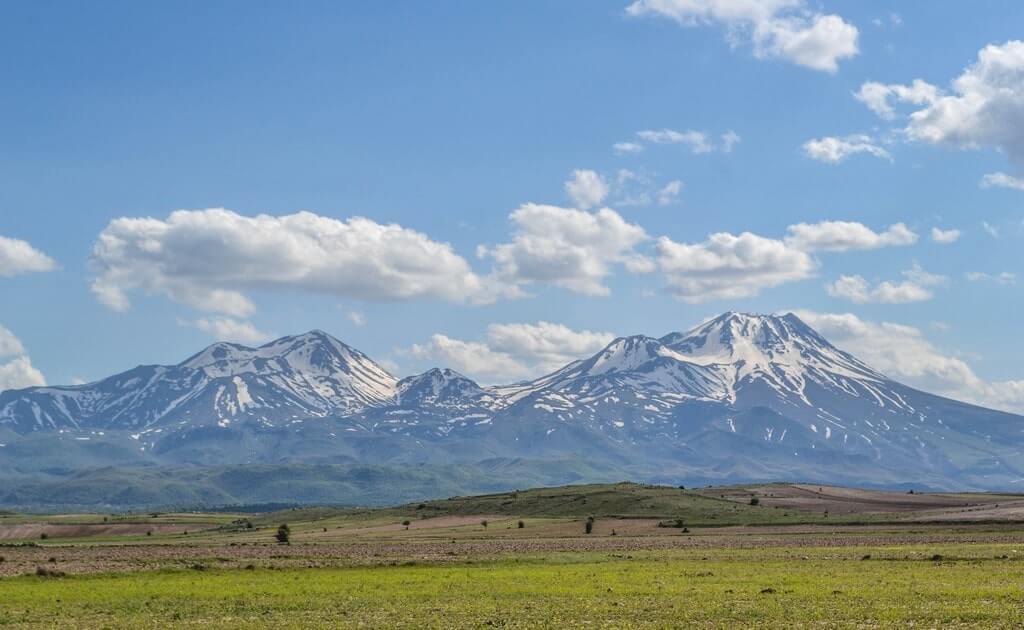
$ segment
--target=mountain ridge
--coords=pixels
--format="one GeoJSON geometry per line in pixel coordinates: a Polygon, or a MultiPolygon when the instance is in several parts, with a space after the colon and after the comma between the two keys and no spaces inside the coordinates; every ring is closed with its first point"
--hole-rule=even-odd
{"type": "Polygon", "coordinates": [[[471,463],[496,458],[551,459],[582,458],[598,467],[635,471],[637,478],[810,479],[824,482],[903,483],[909,476],[937,487],[1008,488],[1024,477],[1024,417],[949,400],[902,385],[832,344],[794,315],[764,315],[727,312],[684,332],[618,337],[597,353],[530,381],[486,387],[446,367],[399,379],[358,350],[319,330],[278,339],[254,348],[218,341],[174,366],[142,366],[87,385],[0,391],[0,468],[27,474],[64,460],[68,471],[101,462],[132,466],[250,464],[297,462],[388,465],[471,463]]]}

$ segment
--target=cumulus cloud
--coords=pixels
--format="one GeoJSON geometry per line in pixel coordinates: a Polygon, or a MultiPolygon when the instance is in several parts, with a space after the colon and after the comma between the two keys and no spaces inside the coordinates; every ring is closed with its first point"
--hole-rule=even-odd
{"type": "Polygon", "coordinates": [[[865,105],[878,116],[889,121],[897,116],[891,103],[891,99],[918,105],[924,105],[933,103],[938,99],[940,92],[936,87],[918,79],[909,85],[891,84],[884,84],[876,82],[865,82],[854,95],[856,99],[865,105]]]}
{"type": "Polygon", "coordinates": [[[540,321],[536,323],[515,323],[495,324],[489,325],[484,341],[465,341],[438,334],[433,335],[428,343],[414,345],[405,352],[418,359],[453,368],[475,379],[485,382],[507,382],[541,375],[557,369],[573,361],[594,354],[606,346],[615,336],[610,332],[578,331],[561,324],[540,321]]]}
{"type": "Polygon", "coordinates": [[[22,355],[8,362],[0,364],[0,391],[11,389],[20,389],[29,387],[42,386],[46,384],[43,374],[33,366],[29,357],[22,355]]]}
{"type": "MultiPolygon", "coordinates": [[[[903,133],[909,140],[961,149],[996,148],[1018,161],[1024,160],[1024,41],[1010,41],[1003,44],[989,44],[979,51],[976,61],[951,82],[951,91],[947,93],[919,79],[908,85],[864,84],[856,96],[882,118],[891,119],[897,116],[892,104],[893,100],[920,106],[909,114],[903,133]]],[[[991,184],[1012,183],[1014,178],[1005,179],[994,173],[991,184]]]]}
{"type": "Polygon", "coordinates": [[[226,341],[244,344],[259,344],[271,339],[272,335],[259,330],[250,321],[238,320],[228,317],[216,317],[214,318],[201,318],[188,323],[196,328],[206,333],[218,341],[226,341]]]}
{"type": "Polygon", "coordinates": [[[825,313],[797,310],[796,314],[833,343],[855,355],[892,378],[923,390],[993,408],[1020,413],[1024,411],[1024,380],[994,382],[981,379],[963,359],[942,352],[933,345],[918,328],[894,323],[868,321],[848,313],[825,313]]]}
{"type": "Polygon", "coordinates": [[[24,354],[25,350],[21,341],[10,331],[2,326],[0,326],[0,358],[24,354]]]}
{"type": "Polygon", "coordinates": [[[960,230],[956,229],[943,230],[937,227],[933,227],[931,231],[931,237],[932,241],[942,244],[948,244],[958,241],[962,234],[960,230]]]}
{"type": "Polygon", "coordinates": [[[447,244],[434,241],[423,234],[396,224],[381,224],[367,218],[334,219],[306,212],[282,216],[244,216],[226,209],[176,210],[165,220],[153,218],[121,218],[111,221],[94,244],[90,265],[95,274],[92,289],[98,300],[116,310],[127,310],[131,291],[163,295],[201,310],[244,318],[255,309],[246,292],[255,289],[303,290],[357,299],[382,301],[424,299],[477,303],[494,301],[500,291],[472,271],[468,263],[447,244]]]}
{"type": "Polygon", "coordinates": [[[598,332],[587,330],[578,331],[561,324],[540,321],[534,324],[523,323],[495,324],[488,327],[487,337],[489,345],[496,350],[516,357],[528,364],[538,366],[543,372],[557,369],[575,360],[594,354],[603,348],[614,339],[615,335],[609,332],[598,332]]]}
{"type": "Polygon", "coordinates": [[[526,375],[528,369],[525,365],[506,353],[492,350],[487,344],[480,342],[469,342],[453,338],[440,334],[434,334],[426,344],[415,344],[408,350],[408,354],[417,359],[433,361],[451,367],[457,371],[484,382],[493,382],[497,380],[521,378],[526,375]]]}
{"type": "Polygon", "coordinates": [[[848,300],[858,304],[874,303],[901,304],[931,300],[935,296],[931,288],[948,283],[947,277],[926,272],[916,263],[913,268],[902,273],[907,279],[899,282],[884,281],[873,286],[864,278],[858,275],[844,275],[834,282],[826,285],[827,292],[831,296],[848,300]]]}
{"type": "Polygon", "coordinates": [[[788,227],[788,235],[785,240],[788,245],[806,251],[822,251],[839,252],[857,250],[869,250],[892,246],[907,246],[917,242],[919,236],[902,223],[897,223],[890,226],[884,231],[879,233],[858,222],[838,221],[825,221],[816,223],[799,223],[788,227]]]}
{"type": "Polygon", "coordinates": [[[530,284],[548,284],[586,295],[599,296],[609,295],[610,291],[603,281],[611,272],[611,265],[622,264],[632,271],[642,271],[650,268],[650,262],[635,252],[635,247],[648,238],[642,227],[627,222],[614,210],[603,208],[594,212],[531,203],[523,205],[509,216],[516,229],[511,242],[478,249],[481,256],[493,259],[497,278],[514,288],[530,284]]]}
{"type": "Polygon", "coordinates": [[[817,161],[833,164],[841,163],[849,157],[861,153],[892,161],[892,155],[885,149],[877,144],[869,135],[852,135],[844,137],[826,137],[810,140],[804,143],[803,150],[806,156],[817,161]]]}
{"type": "Polygon", "coordinates": [[[757,58],[780,58],[804,67],[834,73],[838,68],[838,62],[858,54],[858,29],[837,15],[828,15],[809,10],[803,0],[636,0],[625,9],[630,16],[656,16],[668,18],[686,27],[708,24],[723,25],[727,30],[730,43],[734,46],[744,41],[749,42],[757,58]]]}
{"type": "Polygon", "coordinates": [[[666,276],[669,292],[685,302],[696,303],[719,299],[736,299],[757,295],[762,289],[812,277],[817,265],[808,253],[785,242],[745,232],[737,236],[727,233],[711,234],[705,242],[692,244],[678,243],[666,237],[660,238],[657,243],[657,266],[666,276]]]}
{"type": "Polygon", "coordinates": [[[41,386],[46,384],[43,374],[33,366],[22,342],[11,331],[0,325],[0,391],[11,389],[18,389],[35,386],[41,386]]]}
{"type": "Polygon", "coordinates": [[[982,188],[1006,188],[1019,191],[1024,191],[1024,178],[1017,177],[1001,172],[995,172],[983,176],[980,184],[982,188]]]}
{"type": "Polygon", "coordinates": [[[573,171],[572,178],[566,181],[564,185],[564,189],[577,208],[588,209],[600,204],[607,196],[609,192],[609,185],[601,175],[592,170],[578,170],[573,171]]]}
{"type": "Polygon", "coordinates": [[[22,240],[0,236],[0,277],[11,277],[25,273],[50,271],[56,268],[56,264],[54,260],[42,252],[36,249],[27,242],[22,240]]]}

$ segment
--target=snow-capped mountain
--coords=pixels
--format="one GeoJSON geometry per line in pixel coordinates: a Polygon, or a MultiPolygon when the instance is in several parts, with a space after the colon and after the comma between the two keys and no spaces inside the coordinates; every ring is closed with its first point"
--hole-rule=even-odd
{"type": "Polygon", "coordinates": [[[405,378],[397,383],[393,400],[396,405],[408,407],[431,405],[452,405],[459,406],[478,401],[487,397],[487,392],[475,382],[453,370],[434,368],[422,374],[405,378]]]}
{"type": "Polygon", "coordinates": [[[395,395],[397,380],[365,355],[319,330],[302,335],[282,338],[254,349],[231,343],[216,343],[175,366],[143,366],[92,384],[63,387],[42,387],[0,393],[0,426],[7,425],[20,432],[54,429],[116,429],[149,430],[176,424],[225,426],[246,419],[271,424],[306,418],[350,414],[369,406],[384,404],[395,395]]]}
{"type": "Polygon", "coordinates": [[[585,459],[589,465],[628,470],[638,478],[668,480],[737,480],[798,479],[888,485],[910,481],[935,487],[1010,487],[1024,476],[1024,418],[944,399],[899,384],[833,345],[793,315],[724,314],[687,331],[659,337],[635,336],[616,339],[600,352],[537,379],[506,386],[483,387],[451,369],[436,369],[398,381],[365,355],[318,330],[253,348],[219,342],[175,366],[144,366],[87,386],[34,388],[0,393],[0,462],[55,434],[69,460],[164,464],[250,463],[287,461],[444,464],[529,458],[542,460],[585,459]]]}

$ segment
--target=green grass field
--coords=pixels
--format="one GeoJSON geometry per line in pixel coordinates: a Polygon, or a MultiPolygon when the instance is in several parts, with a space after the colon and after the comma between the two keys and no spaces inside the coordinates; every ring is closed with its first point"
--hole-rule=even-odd
{"type": "Polygon", "coordinates": [[[552,488],[423,502],[385,509],[305,508],[262,514],[3,515],[0,526],[0,627],[92,628],[221,627],[705,627],[1024,627],[1024,526],[1017,520],[1024,498],[1008,495],[920,495],[785,485],[687,490],[630,483],[552,488]],[[290,523],[291,544],[278,545],[272,537],[281,522],[290,523]],[[592,535],[583,530],[588,516],[595,516],[592,535]]]}
{"type": "Polygon", "coordinates": [[[49,627],[163,627],[170,624],[212,627],[238,626],[407,627],[644,627],[757,625],[783,627],[857,626],[928,627],[967,625],[1017,627],[1024,623],[1024,565],[1010,546],[988,545],[972,547],[966,555],[962,546],[807,549],[752,550],[703,553],[565,554],[549,557],[437,566],[401,566],[369,568],[194,570],[56,578],[20,577],[0,582],[0,625],[49,627]]]}

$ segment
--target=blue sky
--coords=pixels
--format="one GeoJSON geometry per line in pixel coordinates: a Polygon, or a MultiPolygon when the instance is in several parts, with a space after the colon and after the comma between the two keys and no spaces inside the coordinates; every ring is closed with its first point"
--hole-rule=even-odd
{"type": "Polygon", "coordinates": [[[771,312],[796,309],[827,336],[902,382],[1007,409],[1024,409],[1024,376],[1017,342],[1024,188],[1024,44],[1016,43],[1024,9],[1019,3],[919,3],[776,0],[591,1],[505,3],[456,2],[251,4],[8,3],[0,20],[0,238],[0,388],[96,379],[141,363],[174,363],[221,336],[250,343],[320,327],[405,375],[444,363],[487,382],[526,377],[598,348],[612,336],[682,330],[724,310],[771,312]]]}

